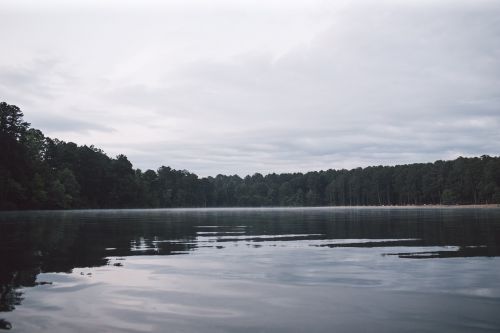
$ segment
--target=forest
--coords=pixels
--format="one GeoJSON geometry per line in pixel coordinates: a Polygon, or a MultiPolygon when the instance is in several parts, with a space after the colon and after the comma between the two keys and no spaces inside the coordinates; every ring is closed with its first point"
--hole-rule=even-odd
{"type": "Polygon", "coordinates": [[[136,170],[124,154],[112,158],[94,146],[79,145],[47,137],[39,130],[30,127],[19,107],[0,102],[0,210],[53,209],[108,208],[224,207],[309,206],[358,206],[455,204],[483,204],[500,203],[500,158],[486,155],[470,158],[460,157],[454,160],[391,166],[374,166],[363,168],[317,171],[302,173],[263,174],[257,173],[243,178],[237,175],[221,175],[200,178],[196,174],[163,166],[155,170],[136,170]]]}

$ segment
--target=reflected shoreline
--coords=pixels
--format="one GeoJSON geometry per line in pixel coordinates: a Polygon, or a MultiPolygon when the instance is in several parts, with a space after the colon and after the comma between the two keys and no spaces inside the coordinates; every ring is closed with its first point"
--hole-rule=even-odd
{"type": "MultiPolygon", "coordinates": [[[[182,261],[201,256],[217,263],[223,257],[234,256],[243,251],[245,260],[253,260],[263,254],[269,255],[265,260],[272,260],[278,254],[304,255],[305,262],[317,258],[330,258],[324,263],[318,262],[318,270],[327,270],[348,259],[371,258],[366,262],[375,261],[406,266],[405,262],[417,259],[431,262],[442,259],[464,260],[485,257],[500,257],[500,209],[478,209],[447,207],[424,209],[406,206],[394,208],[386,207],[361,207],[256,208],[158,209],[13,212],[0,212],[0,312],[10,312],[23,303],[22,287],[34,287],[53,282],[36,280],[40,273],[73,273],[75,269],[108,267],[117,269],[127,267],[127,258],[142,256],[178,258],[182,261]]],[[[359,279],[356,275],[336,276],[322,276],[324,283],[342,283],[359,279]]],[[[288,265],[303,264],[300,260],[294,258],[288,265]]],[[[306,285],[312,276],[300,277],[306,285]]],[[[384,274],[393,274],[389,265],[384,274]]],[[[368,267],[365,274],[372,274],[368,267]]]]}

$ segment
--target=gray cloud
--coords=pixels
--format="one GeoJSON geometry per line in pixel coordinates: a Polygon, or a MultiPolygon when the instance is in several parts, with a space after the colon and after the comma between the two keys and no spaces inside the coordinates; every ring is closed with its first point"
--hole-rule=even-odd
{"type": "MultiPolygon", "coordinates": [[[[221,2],[207,12],[179,3],[172,7],[143,7],[135,14],[125,9],[114,13],[115,26],[106,25],[107,9],[93,16],[87,11],[77,15],[68,8],[63,19],[47,9],[45,15],[64,27],[74,15],[76,22],[69,27],[76,39],[54,45],[60,60],[44,66],[31,59],[32,68],[10,58],[0,71],[0,95],[17,100],[8,102],[25,105],[26,117],[45,131],[66,136],[77,142],[97,145],[112,154],[125,153],[140,168],[155,168],[163,164],[203,174],[299,171],[429,161],[467,155],[498,154],[500,146],[500,39],[500,4],[496,1],[385,1],[374,3],[362,0],[344,4],[297,1],[288,5],[272,3],[250,8],[247,2],[221,2]],[[82,24],[91,16],[94,23],[92,27],[82,24]],[[116,47],[105,46],[110,37],[116,47]],[[175,17],[184,12],[184,21],[175,17]]],[[[46,23],[53,38],[59,39],[65,36],[46,23]]],[[[28,44],[27,49],[35,53],[36,47],[28,44]]]]}
{"type": "Polygon", "coordinates": [[[58,71],[57,67],[58,63],[55,59],[39,58],[35,58],[28,64],[8,67],[6,66],[0,66],[0,91],[3,97],[7,99],[26,101],[34,103],[41,99],[52,99],[56,97],[57,85],[64,86],[67,81],[65,75],[58,71]]]}
{"type": "Polygon", "coordinates": [[[98,119],[93,121],[89,121],[78,119],[78,114],[86,113],[75,106],[64,106],[57,100],[63,97],[67,90],[74,89],[77,78],[73,77],[63,63],[55,58],[45,58],[35,58],[28,65],[11,68],[0,67],[0,96],[7,102],[18,105],[23,110],[27,110],[26,118],[34,128],[40,128],[51,133],[75,133],[86,134],[90,131],[97,131],[112,132],[113,128],[98,123],[98,119]],[[45,106],[42,110],[41,106],[45,106]]]}
{"type": "MultiPolygon", "coordinates": [[[[116,131],[111,127],[95,123],[80,120],[55,114],[35,114],[29,118],[33,128],[41,128],[52,133],[59,133],[63,134],[68,132],[84,134],[87,134],[91,131],[96,131],[110,133],[116,131]]],[[[60,139],[64,139],[62,136],[60,139]]]]}

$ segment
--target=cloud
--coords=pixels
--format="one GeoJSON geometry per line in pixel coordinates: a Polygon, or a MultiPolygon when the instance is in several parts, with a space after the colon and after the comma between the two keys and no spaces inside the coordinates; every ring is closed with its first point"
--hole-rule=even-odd
{"type": "Polygon", "coordinates": [[[60,72],[58,68],[58,60],[51,58],[42,58],[35,58],[27,64],[21,64],[14,66],[0,66],[0,90],[2,97],[7,99],[36,102],[41,99],[52,99],[56,97],[55,92],[67,83],[67,74],[60,72]]]}
{"type": "MultiPolygon", "coordinates": [[[[202,174],[239,173],[297,171],[430,161],[466,155],[498,154],[500,118],[500,6],[497,1],[385,1],[374,3],[362,0],[347,3],[297,2],[291,4],[251,5],[246,2],[221,2],[205,12],[179,3],[151,8],[138,6],[132,14],[126,6],[112,17],[116,24],[111,27],[105,19],[112,11],[106,9],[93,16],[85,10],[79,17],[69,8],[62,19],[49,9],[46,14],[64,27],[75,16],[70,28],[75,39],[53,45],[60,59],[50,66],[33,65],[33,69],[22,71],[20,65],[3,66],[0,95],[8,95],[27,104],[26,117],[46,132],[64,135],[63,139],[100,146],[112,156],[123,152],[142,169],[168,165],[202,174]],[[23,91],[38,97],[32,100],[23,97],[23,91]],[[89,18],[93,19],[93,27],[83,24],[89,18]]],[[[58,41],[65,35],[49,27],[50,34],[58,41]]],[[[37,49],[28,45],[27,50],[37,49]]]]}
{"type": "Polygon", "coordinates": [[[86,113],[74,105],[66,106],[58,99],[64,98],[68,91],[75,88],[74,82],[79,80],[72,75],[64,63],[56,58],[40,57],[23,66],[13,67],[0,67],[0,96],[8,103],[16,104],[27,111],[25,118],[31,123],[34,128],[40,128],[52,134],[76,133],[87,134],[91,131],[98,131],[113,132],[112,127],[100,124],[98,120],[88,121],[79,119],[78,114],[86,113]]]}
{"type": "MultiPolygon", "coordinates": [[[[60,134],[63,135],[68,132],[83,134],[87,134],[94,131],[110,133],[115,131],[112,127],[80,120],[55,114],[47,114],[43,115],[39,114],[35,114],[29,118],[33,128],[42,128],[46,131],[56,134],[60,134]]],[[[59,138],[64,140],[64,137],[59,138]]]]}

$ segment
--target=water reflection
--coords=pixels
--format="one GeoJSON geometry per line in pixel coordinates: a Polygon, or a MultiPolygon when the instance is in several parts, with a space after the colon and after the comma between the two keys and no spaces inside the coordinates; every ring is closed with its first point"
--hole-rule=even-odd
{"type": "MultiPolygon", "coordinates": [[[[344,264],[342,273],[329,270],[350,256],[359,260],[365,256],[383,261],[394,257],[398,260],[479,257],[494,257],[500,255],[500,209],[341,209],[334,209],[186,210],[131,210],[0,213],[0,311],[11,311],[23,302],[21,287],[32,287],[54,281],[40,281],[41,273],[69,273],[91,277],[93,272],[75,272],[77,268],[109,267],[118,270],[127,268],[129,261],[124,259],[134,256],[164,256],[194,254],[208,256],[212,264],[220,259],[221,254],[240,254],[245,258],[257,254],[247,266],[235,271],[225,270],[225,279],[235,273],[237,278],[246,277],[272,279],[285,283],[328,283],[373,286],[383,285],[388,277],[376,278],[376,271],[367,266],[362,269],[344,264]],[[280,264],[286,269],[272,270],[265,264],[283,253],[287,255],[280,264]],[[307,249],[323,250],[317,253],[305,255],[307,249]],[[294,265],[303,265],[300,272],[289,268],[294,265]]],[[[9,323],[4,320],[0,322],[0,328],[8,328],[9,323]]]]}

